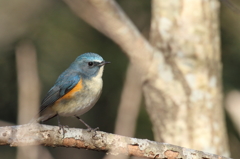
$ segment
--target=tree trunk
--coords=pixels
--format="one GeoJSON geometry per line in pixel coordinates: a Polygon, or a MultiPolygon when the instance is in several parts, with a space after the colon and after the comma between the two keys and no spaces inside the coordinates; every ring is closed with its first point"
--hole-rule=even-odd
{"type": "Polygon", "coordinates": [[[220,47],[218,18],[219,4],[218,0],[185,0],[181,1],[171,0],[166,1],[160,0],[153,0],[151,32],[150,36],[151,44],[144,38],[116,2],[112,0],[64,0],[74,12],[88,23],[118,44],[125,52],[134,66],[140,70],[141,79],[143,82],[143,88],[147,109],[153,124],[154,137],[158,141],[165,142],[191,148],[228,156],[229,154],[223,112],[222,101],[220,47]]]}
{"type": "Polygon", "coordinates": [[[166,1],[152,0],[152,17],[150,39],[152,45],[156,49],[148,75],[143,86],[147,109],[153,125],[154,136],[157,141],[164,142],[223,155],[228,156],[229,154],[222,103],[220,44],[218,16],[219,10],[219,2],[215,0],[206,1],[202,0],[186,1],[188,0],[180,1],[170,0],[166,1]],[[167,62],[167,66],[162,64],[167,62]],[[163,59],[160,54],[164,55],[163,59]]]}
{"type": "MultiPolygon", "coordinates": [[[[39,80],[37,70],[37,64],[36,51],[34,47],[31,43],[30,41],[23,41],[17,46],[16,51],[17,75],[18,75],[18,108],[18,124],[22,124],[27,123],[34,117],[32,116],[31,116],[29,112],[36,114],[38,113],[39,95],[40,97],[39,84],[39,80]]],[[[39,148],[38,146],[35,146],[31,147],[19,147],[17,151],[17,159],[37,159],[39,155],[39,148]]]]}

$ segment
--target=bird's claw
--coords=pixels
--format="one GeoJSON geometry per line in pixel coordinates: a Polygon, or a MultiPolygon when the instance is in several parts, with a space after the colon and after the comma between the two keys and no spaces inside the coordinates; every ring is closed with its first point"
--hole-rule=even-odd
{"type": "Polygon", "coordinates": [[[100,127],[94,128],[89,127],[88,129],[87,127],[87,131],[90,132],[92,131],[95,132],[100,129],[98,128],[100,127]]]}
{"type": "Polygon", "coordinates": [[[65,129],[63,128],[69,128],[69,126],[67,125],[59,125],[59,132],[62,128],[63,135],[63,139],[65,136],[65,129]]]}
{"type": "Polygon", "coordinates": [[[97,133],[95,132],[100,129],[98,128],[100,127],[94,128],[88,127],[90,128],[87,128],[88,133],[89,132],[93,132],[94,133],[93,137],[95,137],[97,133]]]}

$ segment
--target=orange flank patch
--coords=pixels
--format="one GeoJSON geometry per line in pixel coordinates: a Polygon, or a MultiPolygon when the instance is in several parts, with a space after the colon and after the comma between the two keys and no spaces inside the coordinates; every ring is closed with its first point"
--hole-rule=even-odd
{"type": "Polygon", "coordinates": [[[72,97],[76,91],[77,92],[80,91],[83,87],[82,82],[82,78],[75,86],[74,88],[73,88],[67,93],[62,97],[56,101],[58,102],[60,100],[64,99],[68,99],[72,97]]]}

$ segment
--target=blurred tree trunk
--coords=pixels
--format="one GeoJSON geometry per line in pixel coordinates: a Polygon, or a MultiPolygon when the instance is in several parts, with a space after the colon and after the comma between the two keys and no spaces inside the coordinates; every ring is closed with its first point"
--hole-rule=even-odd
{"type": "MultiPolygon", "coordinates": [[[[16,49],[16,59],[17,67],[18,85],[18,124],[25,124],[29,122],[39,111],[40,95],[40,87],[38,74],[37,67],[37,56],[35,48],[33,44],[29,41],[25,40],[20,42],[16,49]]],[[[17,155],[16,159],[37,159],[41,157],[41,158],[48,159],[52,159],[51,155],[48,151],[47,149],[37,146],[32,146],[30,147],[18,147],[17,155]]]]}
{"type": "Polygon", "coordinates": [[[37,66],[37,57],[35,48],[31,42],[29,41],[21,41],[19,45],[17,46],[16,51],[17,74],[18,76],[18,108],[19,106],[18,113],[18,124],[25,124],[29,122],[38,112],[39,111],[40,95],[40,90],[38,73],[37,66]]]}
{"type": "Polygon", "coordinates": [[[215,0],[206,1],[204,0],[186,0],[182,1],[168,0],[169,1],[155,0],[152,1],[152,17],[150,38],[151,44],[143,37],[131,21],[116,2],[112,0],[64,0],[77,15],[118,44],[125,52],[134,66],[140,70],[147,110],[152,121],[154,136],[157,141],[164,142],[226,156],[229,155],[227,136],[223,113],[222,101],[220,47],[219,24],[218,16],[219,10],[219,1],[215,0]]]}
{"type": "Polygon", "coordinates": [[[139,112],[141,101],[141,97],[142,93],[141,89],[141,85],[137,68],[130,64],[127,69],[126,78],[124,86],[121,97],[121,101],[119,107],[116,121],[114,133],[117,134],[126,136],[130,137],[134,137],[136,127],[137,119],[139,112]]]}
{"type": "MultiPolygon", "coordinates": [[[[37,68],[37,64],[36,51],[33,45],[28,41],[23,41],[25,42],[20,42],[20,43],[16,49],[17,74],[18,76],[18,124],[25,124],[29,122],[33,117],[31,114],[35,114],[34,115],[38,113],[38,109],[40,93],[39,81],[37,68]]],[[[17,159],[37,159],[39,155],[39,148],[38,146],[35,146],[31,147],[19,147],[17,153],[17,159]]]]}
{"type": "Polygon", "coordinates": [[[162,60],[159,56],[159,52],[154,53],[154,59],[150,68],[150,72],[156,72],[148,76],[146,81],[143,86],[147,109],[153,125],[154,136],[157,141],[169,143],[191,148],[229,156],[228,144],[226,135],[226,131],[223,113],[221,73],[220,44],[218,12],[219,14],[219,2],[216,0],[206,1],[202,0],[186,1],[167,0],[169,1],[152,0],[152,18],[150,36],[151,44],[164,55],[164,60],[172,67],[162,67],[162,60]],[[164,73],[164,69],[170,69],[173,74],[164,73]]]}
{"type": "MultiPolygon", "coordinates": [[[[142,94],[140,77],[138,73],[137,74],[138,70],[131,64],[129,64],[126,75],[126,77],[123,89],[121,96],[121,100],[119,105],[118,112],[115,124],[115,128],[114,133],[117,134],[130,137],[134,137],[137,123],[137,118],[138,116],[141,103],[141,98],[142,94]]],[[[129,156],[123,155],[116,155],[118,156],[112,155],[107,155],[103,158],[106,159],[125,159],[129,158],[129,156]]]]}

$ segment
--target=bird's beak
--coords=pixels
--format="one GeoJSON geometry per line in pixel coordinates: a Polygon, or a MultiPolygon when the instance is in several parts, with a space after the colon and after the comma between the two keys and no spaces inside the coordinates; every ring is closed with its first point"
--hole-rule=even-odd
{"type": "Polygon", "coordinates": [[[103,66],[104,65],[112,63],[107,61],[102,61],[101,64],[100,62],[98,66],[103,66]]]}

